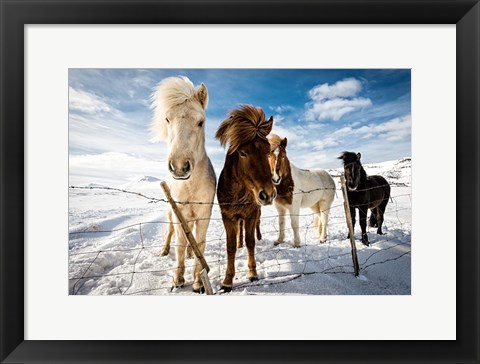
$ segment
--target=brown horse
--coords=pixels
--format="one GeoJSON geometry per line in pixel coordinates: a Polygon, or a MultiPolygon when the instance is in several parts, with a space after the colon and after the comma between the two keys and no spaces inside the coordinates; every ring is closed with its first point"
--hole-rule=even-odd
{"type": "Polygon", "coordinates": [[[248,253],[248,277],[250,281],[258,280],[255,257],[255,230],[259,220],[261,206],[271,204],[276,196],[276,190],[272,182],[268,161],[270,146],[267,137],[273,127],[273,116],[267,120],[262,109],[247,105],[243,105],[239,108],[230,112],[230,117],[221,124],[216,134],[222,146],[229,145],[224,167],[220,175],[217,190],[217,196],[221,209],[222,217],[226,232],[227,258],[227,269],[221,290],[228,293],[232,290],[235,271],[235,257],[237,246],[237,235],[241,235],[241,226],[244,225],[245,235],[245,241],[248,253]]]}

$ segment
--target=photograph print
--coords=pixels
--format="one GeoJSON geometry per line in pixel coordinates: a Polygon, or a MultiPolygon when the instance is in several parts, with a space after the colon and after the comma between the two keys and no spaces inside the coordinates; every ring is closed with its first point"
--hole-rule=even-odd
{"type": "Polygon", "coordinates": [[[411,169],[411,69],[111,69],[71,68],[68,76],[69,176],[69,212],[68,267],[69,295],[347,295],[411,295],[411,226],[412,222],[411,169]]]}

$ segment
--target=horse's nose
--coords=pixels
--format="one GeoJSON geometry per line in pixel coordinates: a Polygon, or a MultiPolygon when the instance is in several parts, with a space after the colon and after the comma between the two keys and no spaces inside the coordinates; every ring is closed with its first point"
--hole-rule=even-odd
{"type": "Polygon", "coordinates": [[[268,205],[272,203],[276,196],[276,191],[274,188],[271,194],[267,194],[264,190],[260,191],[259,195],[258,196],[259,200],[262,205],[268,205]]]}
{"type": "Polygon", "coordinates": [[[276,185],[280,184],[281,180],[281,177],[274,177],[276,176],[272,177],[272,182],[276,185]]]}
{"type": "Polygon", "coordinates": [[[266,203],[266,202],[268,198],[267,194],[262,190],[263,191],[260,191],[259,195],[259,199],[262,203],[266,203]]]}
{"type": "Polygon", "coordinates": [[[168,165],[169,171],[175,179],[187,179],[190,177],[192,170],[192,163],[188,160],[182,163],[180,163],[180,166],[172,161],[170,159],[168,165]]]}
{"type": "Polygon", "coordinates": [[[190,173],[191,169],[191,164],[189,160],[187,160],[183,168],[183,173],[186,174],[190,173]]]}

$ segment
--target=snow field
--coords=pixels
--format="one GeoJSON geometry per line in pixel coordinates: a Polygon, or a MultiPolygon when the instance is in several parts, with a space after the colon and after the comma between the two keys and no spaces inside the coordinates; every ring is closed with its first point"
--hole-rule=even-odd
{"type": "MultiPolygon", "coordinates": [[[[317,230],[313,225],[314,216],[309,209],[301,209],[300,224],[301,248],[292,247],[293,236],[287,216],[286,242],[278,246],[273,246],[278,234],[277,210],[272,206],[262,208],[261,231],[264,238],[256,244],[257,269],[260,280],[251,284],[247,279],[247,255],[245,247],[237,250],[236,267],[233,295],[338,294],[411,294],[411,217],[410,158],[405,159],[364,166],[368,174],[381,174],[392,184],[392,199],[389,203],[385,214],[384,235],[378,236],[375,228],[368,228],[370,247],[363,246],[358,240],[356,244],[360,267],[360,277],[354,276],[344,211],[342,193],[338,190],[330,211],[327,243],[320,244],[317,230]]],[[[192,291],[194,259],[186,259],[186,285],[171,292],[171,284],[175,266],[175,242],[173,239],[169,255],[160,256],[167,224],[166,212],[168,206],[163,202],[153,203],[140,196],[110,190],[92,189],[70,189],[69,218],[69,294],[94,295],[195,295],[192,291]]],[[[219,205],[214,205],[208,232],[205,257],[211,269],[209,274],[214,290],[218,290],[224,277],[226,266],[225,235],[219,205]]],[[[160,199],[164,198],[157,178],[148,177],[117,187],[160,199]]],[[[357,216],[355,239],[360,240],[360,229],[357,216]]],[[[340,169],[331,172],[337,183],[340,169]]]]}

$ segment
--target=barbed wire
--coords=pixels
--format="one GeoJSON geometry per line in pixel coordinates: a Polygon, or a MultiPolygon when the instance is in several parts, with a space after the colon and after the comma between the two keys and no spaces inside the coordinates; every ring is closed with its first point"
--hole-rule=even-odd
{"type": "MultiPolygon", "coordinates": [[[[86,239],[93,234],[108,234],[130,229],[138,229],[139,238],[136,247],[117,247],[85,251],[72,250],[69,254],[69,267],[73,273],[69,279],[70,285],[70,294],[83,294],[91,292],[91,288],[81,291],[86,284],[93,285],[107,277],[120,277],[121,286],[112,286],[110,291],[122,295],[148,294],[171,289],[172,273],[176,267],[174,260],[170,260],[165,269],[143,269],[138,259],[144,254],[161,259],[157,250],[162,248],[163,244],[145,244],[144,227],[152,224],[163,225],[177,222],[161,221],[145,221],[107,230],[95,229],[69,232],[70,239],[86,239]],[[103,255],[108,253],[117,254],[132,254],[122,258],[122,263],[97,273],[96,267],[103,255]],[[161,276],[160,286],[153,288],[149,285],[142,288],[134,284],[136,277],[146,275],[152,277],[161,276]]],[[[327,243],[320,244],[317,238],[309,238],[309,232],[317,233],[319,227],[313,223],[315,212],[302,214],[291,215],[305,218],[298,231],[302,231],[303,240],[299,251],[291,249],[289,243],[267,246],[271,240],[275,240],[275,233],[278,237],[278,215],[261,216],[261,221],[274,220],[269,223],[275,228],[262,232],[263,239],[256,243],[257,272],[262,274],[257,282],[242,282],[233,286],[234,291],[249,287],[266,286],[284,284],[308,275],[317,274],[353,274],[353,268],[350,264],[337,264],[337,261],[350,256],[347,228],[344,218],[337,216],[331,216],[327,225],[327,230],[336,225],[345,224],[345,236],[334,234],[333,241],[329,230],[327,243]],[[326,255],[322,257],[309,257],[312,253],[311,248],[325,245],[326,255]],[[331,242],[345,239],[345,248],[331,242]],[[330,249],[342,249],[346,251],[337,254],[330,249]]],[[[411,210],[411,207],[398,207],[397,198],[408,197],[411,205],[411,193],[405,193],[390,197],[393,203],[386,206],[389,213],[395,212],[397,224],[391,230],[384,221],[385,234],[376,236],[371,242],[370,247],[359,246],[360,272],[365,272],[371,267],[388,263],[410,255],[411,235],[404,227],[408,223],[401,220],[399,212],[403,210],[411,210]],[[397,255],[383,259],[376,259],[379,255],[390,250],[397,250],[402,246],[407,248],[397,255]],[[380,244],[384,245],[379,249],[371,250],[380,244]]],[[[226,254],[220,252],[225,249],[225,236],[221,218],[212,217],[209,220],[217,224],[220,231],[216,236],[205,241],[208,250],[209,243],[218,242],[217,249],[205,257],[208,263],[212,267],[210,279],[214,281],[223,278],[227,261],[226,254]]],[[[169,202],[137,192],[108,187],[88,187],[86,189],[110,190],[121,193],[136,195],[152,202],[169,202]]],[[[246,249],[238,249],[235,262],[247,257],[246,249]]],[[[236,270],[236,278],[247,272],[240,263],[236,270]]],[[[181,268],[190,269],[195,266],[195,259],[188,262],[181,268]]],[[[343,203],[330,206],[329,210],[343,208],[343,203]]],[[[285,227],[285,233],[294,231],[292,227],[285,227]]],[[[176,241],[171,244],[172,248],[177,246],[176,241]]],[[[83,188],[76,186],[69,186],[73,189],[83,188]]],[[[193,219],[188,222],[194,222],[201,219],[193,219]]],[[[312,252],[322,254],[322,250],[312,252]]],[[[217,202],[213,205],[221,206],[217,202]]],[[[178,202],[186,204],[191,202],[178,202]]]]}
{"type": "MultiPolygon", "coordinates": [[[[88,190],[105,190],[119,192],[123,193],[128,194],[136,195],[149,200],[151,204],[152,203],[157,203],[162,202],[167,204],[169,203],[168,199],[151,197],[139,192],[125,190],[125,189],[102,186],[80,186],[70,185],[68,189],[76,190],[74,189],[81,190],[83,189],[88,190]]],[[[256,204],[256,202],[247,203],[243,202],[225,202],[221,203],[217,202],[193,201],[180,201],[174,200],[175,203],[182,205],[203,205],[226,206],[245,206],[249,205],[256,204]]],[[[306,190],[301,190],[292,193],[292,195],[305,194],[322,191],[332,190],[337,191],[341,191],[341,188],[337,187],[333,188],[324,187],[320,188],[306,190]]],[[[362,189],[357,189],[351,192],[364,192],[376,189],[385,187],[387,185],[380,185],[362,189]]],[[[396,187],[410,187],[405,185],[396,185],[390,182],[389,186],[396,187]]],[[[287,195],[277,195],[277,197],[287,197],[287,195]]]]}

